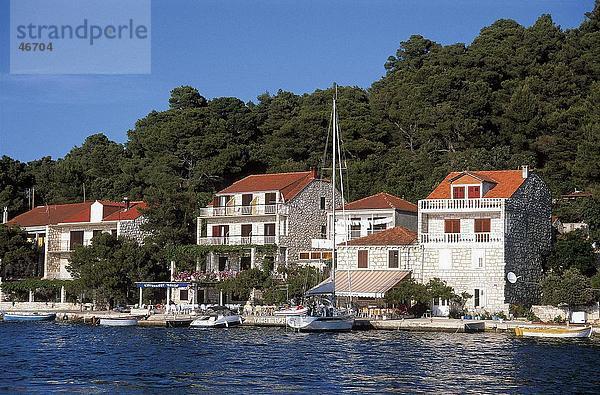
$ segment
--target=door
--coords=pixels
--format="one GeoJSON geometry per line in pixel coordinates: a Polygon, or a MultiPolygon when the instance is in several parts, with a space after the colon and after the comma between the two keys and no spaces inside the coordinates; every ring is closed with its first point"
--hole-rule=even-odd
{"type": "Polygon", "coordinates": [[[241,226],[241,230],[242,244],[249,244],[251,243],[252,229],[252,225],[250,224],[244,224],[242,225],[241,226]]]}
{"type": "Polygon", "coordinates": [[[251,257],[249,256],[242,256],[240,259],[240,269],[243,270],[249,270],[251,267],[251,257]]]}
{"type": "Polygon", "coordinates": [[[264,243],[267,244],[271,244],[275,243],[275,225],[274,223],[270,223],[268,224],[264,224],[264,243]]]}
{"type": "Polygon", "coordinates": [[[221,272],[225,271],[227,267],[228,259],[226,256],[220,256],[218,262],[218,270],[221,272]]]}

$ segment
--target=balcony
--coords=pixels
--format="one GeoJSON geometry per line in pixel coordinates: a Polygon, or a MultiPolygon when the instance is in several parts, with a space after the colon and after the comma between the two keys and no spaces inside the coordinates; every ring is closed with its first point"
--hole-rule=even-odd
{"type": "Polygon", "coordinates": [[[419,210],[423,212],[465,212],[488,211],[498,211],[503,209],[505,204],[505,199],[501,198],[481,198],[477,199],[427,199],[419,201],[419,210]]]}
{"type": "Polygon", "coordinates": [[[424,244],[449,244],[454,245],[465,244],[469,245],[477,243],[484,243],[488,244],[495,243],[502,243],[504,240],[504,236],[502,233],[488,232],[483,232],[479,233],[424,233],[420,234],[420,242],[424,244]]]}
{"type": "Polygon", "coordinates": [[[83,244],[79,243],[72,243],[68,240],[62,240],[58,243],[48,243],[48,252],[70,252],[74,250],[77,245],[90,246],[92,243],[91,239],[87,239],[83,241],[83,244]]]}
{"type": "Polygon", "coordinates": [[[212,207],[202,208],[200,212],[200,217],[227,217],[259,215],[288,215],[289,209],[287,205],[280,203],[276,204],[248,205],[242,205],[219,207],[212,207]]]}
{"type": "Polygon", "coordinates": [[[214,237],[203,237],[199,239],[199,245],[261,245],[276,244],[276,236],[265,236],[260,235],[256,236],[236,236],[214,237]]]}

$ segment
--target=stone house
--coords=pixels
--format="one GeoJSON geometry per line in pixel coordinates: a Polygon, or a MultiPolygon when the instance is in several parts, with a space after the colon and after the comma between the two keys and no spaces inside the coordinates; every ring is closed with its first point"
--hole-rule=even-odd
{"type": "Polygon", "coordinates": [[[102,232],[111,233],[117,236],[124,236],[142,243],[147,234],[139,228],[145,221],[142,211],[148,206],[143,202],[137,202],[87,201],[80,203],[39,206],[8,221],[8,225],[17,225],[25,230],[38,249],[38,257],[39,273],[46,279],[72,279],[71,275],[67,270],[70,254],[77,245],[90,245],[94,236],[102,232]]]}
{"type": "Polygon", "coordinates": [[[393,195],[382,192],[345,204],[343,207],[336,210],[336,244],[359,238],[399,226],[412,230],[416,232],[417,228],[417,205],[393,195]]]}
{"type": "MultiPolygon", "coordinates": [[[[317,178],[316,171],[312,171],[250,175],[234,183],[216,194],[210,204],[202,210],[197,222],[197,244],[213,246],[236,246],[241,248],[224,250],[217,247],[207,255],[206,271],[238,271],[268,265],[273,271],[280,265],[299,264],[330,259],[330,253],[322,249],[312,247],[312,239],[327,239],[327,212],[332,210],[332,186],[329,181],[317,178]],[[257,246],[272,246],[269,248],[257,248],[257,246]]],[[[343,203],[338,192],[336,206],[343,203]]]]}
{"type": "Polygon", "coordinates": [[[551,197],[549,189],[540,177],[524,167],[520,170],[476,171],[452,172],[433,190],[427,198],[419,201],[418,233],[423,255],[422,272],[417,276],[424,282],[436,277],[446,281],[457,293],[466,292],[473,296],[466,304],[469,308],[491,312],[508,311],[509,304],[531,304],[537,302],[539,297],[539,283],[542,273],[542,258],[551,249],[551,197]],[[508,272],[513,272],[521,279],[515,284],[510,284],[506,278],[508,272]]]}

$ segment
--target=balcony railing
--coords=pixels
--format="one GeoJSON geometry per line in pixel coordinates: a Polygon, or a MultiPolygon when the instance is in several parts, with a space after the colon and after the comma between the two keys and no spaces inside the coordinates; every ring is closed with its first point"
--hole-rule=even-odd
{"type": "Polygon", "coordinates": [[[425,211],[482,211],[499,210],[503,208],[506,200],[502,198],[480,198],[478,199],[427,199],[419,201],[419,209],[425,211]]]}
{"type": "Polygon", "coordinates": [[[212,207],[202,208],[200,214],[201,217],[226,217],[250,215],[274,215],[278,214],[283,215],[287,215],[289,211],[289,207],[281,203],[276,204],[266,204],[246,205],[242,205],[219,207],[212,207]]]}
{"type": "Polygon", "coordinates": [[[503,242],[504,238],[502,233],[486,232],[476,233],[422,233],[420,236],[421,243],[430,244],[448,244],[471,243],[494,243],[503,242]]]}
{"type": "Polygon", "coordinates": [[[48,250],[51,252],[69,252],[74,250],[77,245],[79,245],[88,246],[92,244],[92,240],[91,239],[87,239],[83,241],[83,244],[79,243],[72,243],[68,240],[62,240],[58,243],[48,243],[48,250]]]}
{"type": "Polygon", "coordinates": [[[199,244],[202,245],[259,245],[276,244],[276,236],[265,236],[259,235],[257,236],[236,236],[214,237],[203,237],[199,239],[199,244]]]}

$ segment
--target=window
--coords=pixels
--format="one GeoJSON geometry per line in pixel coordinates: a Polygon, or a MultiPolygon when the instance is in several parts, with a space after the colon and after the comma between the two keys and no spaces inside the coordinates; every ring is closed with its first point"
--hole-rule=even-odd
{"type": "Polygon", "coordinates": [[[361,229],[360,218],[351,218],[350,221],[351,221],[350,230],[350,239],[360,238],[361,234],[361,229]]]}
{"type": "Polygon", "coordinates": [[[482,268],[484,267],[485,259],[485,250],[483,249],[473,249],[471,251],[472,267],[476,269],[482,268]]]}
{"type": "Polygon", "coordinates": [[[474,307],[479,307],[483,305],[483,290],[481,289],[474,289],[474,307]]]}
{"type": "Polygon", "coordinates": [[[251,257],[249,256],[242,256],[240,259],[240,269],[243,270],[249,270],[251,267],[251,257]]]}
{"type": "Polygon", "coordinates": [[[245,224],[241,225],[241,236],[247,238],[251,236],[252,232],[252,225],[250,224],[245,224]]]}
{"type": "Polygon", "coordinates": [[[310,258],[310,253],[308,252],[300,252],[299,255],[299,259],[302,260],[309,260],[310,258]]]}
{"type": "Polygon", "coordinates": [[[320,196],[320,208],[321,210],[325,210],[326,208],[326,198],[322,196],[321,198],[320,196]]]}
{"type": "Polygon", "coordinates": [[[332,252],[323,252],[322,255],[322,259],[327,260],[331,260],[332,254],[332,252]]]}
{"type": "Polygon", "coordinates": [[[459,186],[461,187],[454,187],[452,188],[453,196],[454,199],[464,199],[465,197],[465,187],[463,186],[459,186]]]}
{"type": "Polygon", "coordinates": [[[228,237],[229,235],[229,225],[217,225],[212,227],[212,236],[215,237],[228,237]]]}
{"type": "Polygon", "coordinates": [[[321,239],[326,239],[327,237],[327,227],[324,225],[323,224],[320,228],[320,235],[321,239]]]}
{"type": "Polygon", "coordinates": [[[71,251],[75,247],[79,245],[83,245],[84,235],[84,231],[71,231],[70,234],[70,247],[71,251]]]}
{"type": "Polygon", "coordinates": [[[264,235],[267,236],[275,236],[275,225],[274,223],[270,223],[268,224],[264,224],[264,235]]]}
{"type": "Polygon", "coordinates": [[[117,229],[111,229],[111,235],[115,236],[116,238],[117,234],[117,229]]]}
{"type": "Polygon", "coordinates": [[[317,252],[319,251],[315,252],[311,252],[311,254],[310,259],[313,260],[317,260],[321,259],[321,252],[317,252]]]}
{"type": "Polygon", "coordinates": [[[97,238],[96,237],[101,235],[102,234],[102,230],[93,230],[93,238],[97,238]]]}
{"type": "Polygon", "coordinates": [[[383,217],[374,217],[370,223],[369,224],[369,234],[375,233],[381,231],[386,230],[387,226],[387,224],[385,223],[375,224],[375,222],[386,219],[383,217]]]}
{"type": "Polygon", "coordinates": [[[242,197],[242,206],[249,206],[251,203],[253,199],[253,195],[251,194],[243,194],[242,197]]]}
{"type": "Polygon", "coordinates": [[[227,266],[228,258],[226,257],[219,257],[218,262],[218,270],[221,272],[226,270],[227,266]]]}
{"type": "Polygon", "coordinates": [[[368,268],[368,251],[366,250],[359,250],[358,253],[358,268],[368,268]]]}
{"type": "Polygon", "coordinates": [[[265,193],[265,204],[267,205],[271,205],[276,204],[276,193],[265,193]]]}
{"type": "Polygon", "coordinates": [[[397,250],[389,250],[388,255],[388,267],[391,268],[398,268],[399,266],[399,251],[397,250]]]}
{"type": "Polygon", "coordinates": [[[189,299],[189,294],[187,289],[180,289],[179,296],[180,301],[188,301],[189,299]]]}
{"type": "Polygon", "coordinates": [[[488,218],[483,218],[479,219],[475,219],[474,228],[476,233],[490,232],[491,230],[491,220],[488,218]]]}
{"type": "Polygon", "coordinates": [[[460,219],[445,219],[445,224],[444,222],[445,228],[445,233],[460,233],[460,219]]]}
{"type": "Polygon", "coordinates": [[[471,199],[479,198],[481,197],[480,192],[480,186],[469,186],[468,189],[468,198],[471,199]]]}

